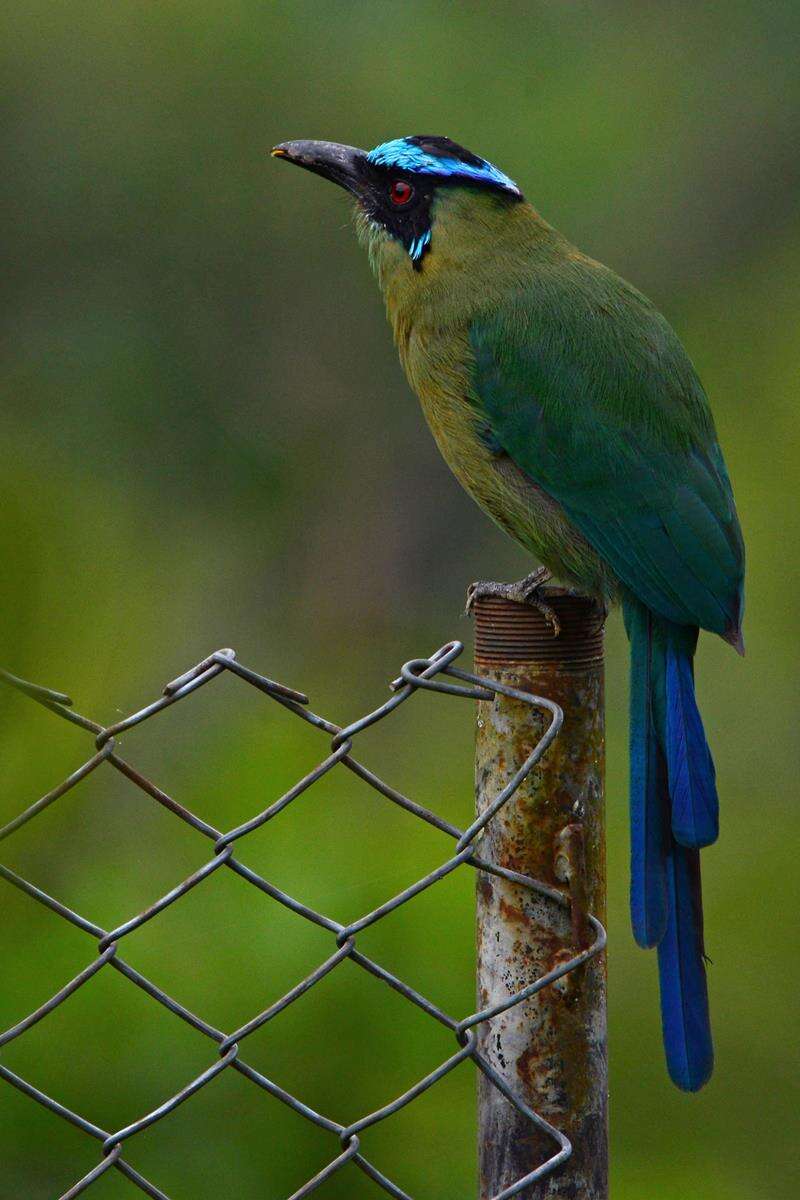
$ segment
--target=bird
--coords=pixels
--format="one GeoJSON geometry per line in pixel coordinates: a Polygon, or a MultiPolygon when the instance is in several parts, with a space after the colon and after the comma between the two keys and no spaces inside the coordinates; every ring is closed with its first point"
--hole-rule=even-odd
{"type": "Polygon", "coordinates": [[[700,875],[700,850],[718,839],[719,809],[715,770],[695,696],[694,657],[700,629],[717,634],[743,654],[744,546],[730,482],[705,391],[678,336],[651,301],[610,269],[580,251],[542,217],[513,180],[495,165],[445,136],[412,135],[383,142],[370,151],[327,141],[290,140],[273,148],[272,155],[326,178],[351,193],[357,233],[376,275],[403,368],[445,461],[469,494],[539,565],[517,584],[473,584],[468,600],[487,593],[536,604],[541,586],[552,577],[603,607],[620,602],[630,646],[630,909],[634,938],[643,947],[657,949],[662,1031],[668,1075],[680,1089],[695,1092],[712,1076],[714,1054],[709,1011],[700,875]]]}

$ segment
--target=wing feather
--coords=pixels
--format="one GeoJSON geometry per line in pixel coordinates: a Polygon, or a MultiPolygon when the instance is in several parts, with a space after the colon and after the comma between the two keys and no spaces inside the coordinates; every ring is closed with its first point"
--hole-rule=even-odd
{"type": "Polygon", "coordinates": [[[476,318],[470,333],[475,360],[475,402],[494,439],[529,478],[561,504],[568,517],[608,563],[625,586],[658,614],[681,624],[695,624],[730,637],[740,626],[743,567],[743,546],[729,482],[703,389],[676,335],[652,305],[612,273],[587,262],[572,265],[560,283],[521,291],[507,306],[476,318]]]}

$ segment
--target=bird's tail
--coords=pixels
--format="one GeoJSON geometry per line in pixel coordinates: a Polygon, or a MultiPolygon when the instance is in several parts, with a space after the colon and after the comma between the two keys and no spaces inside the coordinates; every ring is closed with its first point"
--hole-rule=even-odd
{"type": "Polygon", "coordinates": [[[663,1037],[669,1075],[679,1088],[696,1091],[710,1078],[713,1061],[704,954],[699,848],[715,841],[718,831],[718,805],[714,767],[695,699],[693,661],[698,633],[697,627],[680,626],[660,618],[631,597],[624,601],[625,624],[631,644],[630,804],[631,812],[631,913],[634,936],[641,946],[658,948],[663,1037]]]}

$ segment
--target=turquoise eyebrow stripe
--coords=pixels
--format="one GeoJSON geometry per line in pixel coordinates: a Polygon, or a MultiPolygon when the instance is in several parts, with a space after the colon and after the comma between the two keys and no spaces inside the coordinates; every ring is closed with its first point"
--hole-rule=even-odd
{"type": "Polygon", "coordinates": [[[381,144],[367,154],[367,160],[377,166],[392,167],[417,173],[453,179],[457,178],[490,184],[517,195],[522,194],[513,180],[488,161],[482,160],[480,166],[471,165],[453,157],[442,157],[430,154],[403,138],[381,144]]]}

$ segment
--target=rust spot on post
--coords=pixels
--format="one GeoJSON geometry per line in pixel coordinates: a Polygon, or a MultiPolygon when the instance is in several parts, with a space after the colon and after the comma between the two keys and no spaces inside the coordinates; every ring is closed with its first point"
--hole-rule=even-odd
{"type": "Polygon", "coordinates": [[[590,934],[586,919],[586,878],[585,837],[583,824],[574,823],[567,826],[556,835],[554,872],[557,879],[566,884],[571,899],[572,945],[579,950],[586,948],[591,940],[590,934]]]}
{"type": "MultiPolygon", "coordinates": [[[[546,597],[562,624],[558,639],[537,609],[496,598],[480,598],[476,604],[476,670],[480,674],[557,702],[564,710],[563,730],[508,805],[487,826],[480,855],[562,890],[571,897],[570,910],[496,877],[479,876],[477,892],[478,950],[478,993],[482,1006],[502,1001],[589,944],[586,910],[605,920],[603,649],[597,610],[591,601],[546,588],[546,597]]],[[[605,961],[602,955],[526,1001],[479,1027],[480,1048],[518,1096],[565,1133],[575,1147],[570,1161],[523,1194],[531,1200],[607,1200],[607,1098],[605,961]]],[[[553,1155],[553,1140],[535,1129],[482,1076],[479,1085],[480,1200],[488,1200],[553,1155]]],[[[500,694],[491,701],[479,701],[476,743],[476,805],[481,813],[537,743],[547,725],[547,715],[500,694]]]]}

